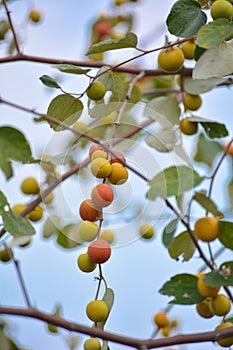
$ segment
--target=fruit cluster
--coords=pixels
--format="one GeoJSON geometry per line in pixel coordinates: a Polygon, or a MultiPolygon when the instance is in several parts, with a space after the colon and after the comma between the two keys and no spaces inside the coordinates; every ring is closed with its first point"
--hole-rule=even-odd
{"type": "Polygon", "coordinates": [[[173,329],[177,327],[178,325],[178,324],[177,320],[170,320],[167,314],[167,312],[163,311],[159,311],[154,315],[153,320],[154,323],[157,328],[156,333],[157,331],[161,331],[161,332],[164,337],[168,337],[173,329]]]}

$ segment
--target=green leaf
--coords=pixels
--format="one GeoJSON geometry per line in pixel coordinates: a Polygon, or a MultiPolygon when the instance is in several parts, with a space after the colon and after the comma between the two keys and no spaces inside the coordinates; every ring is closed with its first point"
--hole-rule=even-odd
{"type": "Polygon", "coordinates": [[[0,328],[0,338],[1,350],[11,350],[11,348],[10,344],[9,339],[6,334],[4,330],[5,329],[0,328]]]}
{"type": "Polygon", "coordinates": [[[54,215],[49,215],[45,221],[43,227],[43,238],[47,239],[51,237],[52,235],[57,234],[59,233],[60,227],[61,218],[59,216],[52,214],[54,215]]]}
{"type": "Polygon", "coordinates": [[[155,133],[151,134],[148,135],[145,140],[148,145],[153,148],[160,152],[171,152],[174,148],[176,144],[180,137],[180,136],[177,131],[172,128],[168,129],[163,129],[155,133]]]}
{"type": "Polygon", "coordinates": [[[7,200],[7,199],[4,194],[0,191],[0,215],[2,218],[5,230],[10,233],[14,236],[30,236],[34,234],[35,234],[35,232],[34,228],[29,221],[25,219],[25,218],[13,213],[7,200]]]}
{"type": "Polygon", "coordinates": [[[196,122],[201,124],[205,131],[208,137],[212,139],[215,138],[221,138],[229,135],[225,125],[208,119],[196,116],[192,116],[191,118],[190,116],[190,121],[196,122]]]}
{"type": "Polygon", "coordinates": [[[223,18],[219,18],[219,19],[213,21],[201,27],[197,34],[197,44],[201,47],[208,49],[214,47],[218,45],[223,41],[226,40],[233,35],[233,23],[229,22],[227,19],[223,18]]]}
{"type": "MultiPolygon", "coordinates": [[[[62,315],[61,309],[61,305],[59,304],[58,303],[55,307],[54,312],[50,315],[57,317],[61,317],[62,315]]],[[[47,324],[47,328],[49,332],[54,333],[59,333],[59,328],[56,326],[52,324],[48,323],[47,324]]]]}
{"type": "Polygon", "coordinates": [[[165,128],[172,128],[170,127],[176,124],[179,124],[179,119],[181,111],[176,98],[167,96],[163,96],[161,97],[157,97],[149,101],[146,106],[144,113],[145,116],[157,121],[165,128]]]}
{"type": "Polygon", "coordinates": [[[193,80],[192,77],[184,77],[183,81],[184,89],[187,93],[194,94],[199,94],[204,93],[210,91],[215,87],[220,84],[226,82],[226,79],[222,78],[217,78],[203,79],[193,80]]]}
{"type": "Polygon", "coordinates": [[[195,304],[203,300],[204,300],[204,298],[199,292],[197,286],[197,277],[193,275],[189,274],[178,274],[174,276],[169,280],[169,281],[165,283],[159,291],[160,293],[164,295],[172,296],[175,298],[169,303],[184,305],[188,305],[195,304]]]}
{"type": "Polygon", "coordinates": [[[104,65],[97,73],[97,75],[100,74],[102,75],[96,80],[102,83],[105,87],[107,91],[111,91],[112,93],[111,97],[109,101],[112,102],[116,102],[123,101],[124,98],[125,84],[118,72],[108,71],[109,67],[105,66],[104,65]]]}
{"type": "Polygon", "coordinates": [[[52,67],[59,70],[60,71],[64,73],[77,74],[86,74],[92,69],[84,69],[79,67],[75,65],[67,64],[55,64],[57,65],[53,65],[52,67]]]}
{"type": "Polygon", "coordinates": [[[196,192],[194,196],[193,195],[193,199],[197,202],[205,209],[209,212],[210,212],[215,216],[222,218],[224,217],[224,214],[220,211],[218,210],[217,206],[207,195],[205,191],[199,191],[201,192],[196,192]]]}
{"type": "Polygon", "coordinates": [[[204,282],[211,286],[215,287],[216,286],[232,286],[233,284],[233,261],[228,261],[230,262],[226,262],[222,263],[218,271],[212,271],[209,273],[204,277],[204,282]]]}
{"type": "Polygon", "coordinates": [[[29,145],[24,135],[18,130],[14,128],[10,127],[1,127],[0,130],[0,167],[4,173],[7,179],[13,176],[13,171],[11,163],[12,160],[18,161],[24,163],[28,163],[31,159],[31,150],[29,145]]]}
{"type": "Polygon", "coordinates": [[[220,232],[218,236],[219,241],[227,248],[233,250],[233,222],[221,221],[219,222],[220,226],[220,232]]]}
{"type": "Polygon", "coordinates": [[[202,11],[200,6],[197,1],[193,0],[178,0],[173,6],[170,12],[166,21],[167,26],[170,33],[179,37],[186,37],[191,36],[197,33],[200,28],[206,23],[207,19],[206,14],[202,11]]]}
{"type": "Polygon", "coordinates": [[[69,224],[65,226],[59,231],[57,238],[57,244],[66,249],[72,249],[80,245],[81,245],[81,243],[78,238],[78,224],[69,224]]]}
{"type": "Polygon", "coordinates": [[[10,28],[9,22],[5,20],[0,20],[0,40],[4,40],[5,38],[6,33],[7,33],[10,28]]]}
{"type": "Polygon", "coordinates": [[[194,156],[194,160],[197,162],[201,162],[206,164],[209,168],[211,168],[215,159],[218,154],[218,153],[222,152],[222,145],[216,141],[212,141],[206,138],[203,133],[200,133],[197,142],[196,148],[196,152],[194,156]]]}
{"type": "Polygon", "coordinates": [[[127,48],[136,48],[137,44],[137,37],[134,33],[130,32],[128,32],[124,38],[118,39],[111,39],[105,40],[91,46],[87,52],[86,55],[94,54],[96,53],[100,53],[112,50],[127,48]]]}
{"type": "Polygon", "coordinates": [[[233,209],[233,177],[229,182],[227,186],[228,195],[229,207],[229,209],[230,213],[233,209]]]}
{"type": "Polygon", "coordinates": [[[193,79],[203,79],[216,78],[226,76],[232,74],[233,68],[232,69],[233,53],[233,47],[229,43],[225,42],[221,42],[218,46],[213,47],[205,51],[199,59],[196,64],[193,70],[193,76],[192,74],[193,79]]]}
{"type": "MultiPolygon", "coordinates": [[[[109,313],[110,314],[114,301],[114,293],[112,289],[110,288],[106,288],[105,293],[102,299],[106,303],[108,307],[109,313]]],[[[97,324],[97,328],[102,329],[104,329],[104,326],[107,320],[106,318],[106,320],[102,322],[98,322],[97,324]]]]}
{"type": "Polygon", "coordinates": [[[56,81],[51,77],[47,75],[44,75],[39,78],[44,85],[50,88],[53,88],[60,89],[60,87],[56,81]]]}
{"type": "Polygon", "coordinates": [[[174,236],[178,225],[179,220],[178,219],[174,219],[168,223],[164,229],[162,235],[162,241],[165,247],[168,248],[171,246],[173,239],[174,236]]]}
{"type": "Polygon", "coordinates": [[[193,188],[198,185],[202,182],[204,178],[198,175],[192,168],[185,166],[173,166],[166,169],[158,174],[149,182],[150,186],[147,196],[151,201],[158,197],[164,198],[171,196],[177,196],[193,188]]]}
{"type": "MultiPolygon", "coordinates": [[[[60,122],[65,122],[66,125],[72,125],[81,115],[83,109],[83,105],[81,101],[78,99],[74,97],[69,94],[63,94],[57,96],[53,99],[49,105],[48,109],[47,114],[55,119],[60,122]]],[[[65,130],[61,127],[60,127],[52,122],[48,121],[49,124],[51,128],[52,128],[56,131],[60,131],[65,130]]]]}
{"type": "Polygon", "coordinates": [[[190,260],[193,255],[195,251],[196,247],[191,238],[189,232],[186,231],[181,233],[172,240],[172,244],[169,247],[168,251],[171,257],[172,258],[178,260],[180,255],[183,257],[183,261],[187,261],[190,260]]]}

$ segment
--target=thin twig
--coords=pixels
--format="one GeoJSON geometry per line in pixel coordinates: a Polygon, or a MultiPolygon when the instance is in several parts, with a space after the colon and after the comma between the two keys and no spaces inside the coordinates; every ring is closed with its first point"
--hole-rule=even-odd
{"type": "Polygon", "coordinates": [[[7,16],[8,20],[12,33],[15,46],[17,53],[20,54],[20,48],[18,40],[13,23],[11,17],[11,15],[6,2],[5,0],[2,0],[2,3],[5,9],[7,16]]]}

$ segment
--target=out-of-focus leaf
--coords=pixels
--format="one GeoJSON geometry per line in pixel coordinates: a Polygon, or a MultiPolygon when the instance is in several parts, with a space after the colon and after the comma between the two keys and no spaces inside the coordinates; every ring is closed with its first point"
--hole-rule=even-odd
{"type": "Polygon", "coordinates": [[[171,246],[173,239],[174,236],[178,225],[178,219],[173,219],[172,221],[167,224],[163,231],[162,237],[162,241],[165,247],[168,248],[171,246]]]}
{"type": "Polygon", "coordinates": [[[217,155],[223,151],[222,146],[219,142],[210,140],[205,137],[203,133],[200,133],[197,142],[196,147],[196,151],[194,157],[195,161],[204,163],[210,168],[211,168],[215,159],[217,155]]]}
{"type": "Polygon", "coordinates": [[[145,140],[147,144],[151,147],[155,149],[159,152],[171,152],[174,148],[180,136],[177,131],[172,128],[168,128],[170,129],[163,129],[155,133],[151,134],[148,135],[145,140]]]}
{"type": "MultiPolygon", "coordinates": [[[[114,301],[114,293],[112,289],[110,288],[106,288],[105,293],[102,299],[107,304],[109,312],[110,314],[114,301]]],[[[97,328],[102,329],[104,329],[105,324],[107,320],[106,318],[106,320],[102,322],[98,322],[97,324],[97,328]]]]}
{"type": "Polygon", "coordinates": [[[224,215],[222,212],[218,210],[217,206],[206,194],[206,192],[202,191],[198,192],[197,191],[193,197],[194,200],[198,202],[201,206],[209,212],[213,213],[212,214],[221,218],[225,216],[224,215]]]}
{"type": "Polygon", "coordinates": [[[78,236],[78,224],[69,224],[65,226],[58,232],[57,240],[57,244],[66,249],[72,249],[78,246],[82,243],[78,236]]]}
{"type": "Polygon", "coordinates": [[[225,82],[227,80],[223,78],[217,78],[203,79],[193,80],[192,77],[184,77],[183,81],[184,89],[187,93],[194,94],[201,94],[210,91],[215,87],[220,84],[225,82]]]}
{"type": "Polygon", "coordinates": [[[178,260],[179,260],[179,256],[183,256],[183,261],[187,261],[190,260],[193,255],[195,251],[196,247],[191,238],[189,232],[186,231],[181,233],[177,236],[173,238],[172,242],[168,249],[169,255],[170,253],[171,258],[178,260]]]}
{"type": "Polygon", "coordinates": [[[218,236],[218,238],[223,245],[227,248],[233,250],[233,222],[224,221],[220,221],[219,223],[220,227],[220,232],[218,236]]]}

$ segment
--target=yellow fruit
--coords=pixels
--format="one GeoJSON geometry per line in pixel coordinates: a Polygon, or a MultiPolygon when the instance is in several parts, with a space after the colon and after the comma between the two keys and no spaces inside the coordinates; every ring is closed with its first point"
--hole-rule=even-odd
{"type": "Polygon", "coordinates": [[[197,133],[198,129],[198,123],[190,121],[189,118],[190,117],[184,117],[180,122],[180,129],[183,134],[188,135],[192,135],[197,133]]]}
{"type": "Polygon", "coordinates": [[[184,98],[183,102],[185,110],[190,110],[194,111],[200,108],[202,104],[202,100],[200,96],[198,95],[191,94],[187,93],[184,98]]]}
{"type": "Polygon", "coordinates": [[[92,159],[91,166],[91,171],[94,176],[98,178],[103,178],[107,177],[111,174],[112,168],[110,163],[108,160],[101,158],[97,158],[93,160],[92,159]]]}
{"type": "Polygon", "coordinates": [[[201,317],[208,319],[208,318],[212,318],[214,315],[211,311],[209,306],[210,304],[209,298],[206,298],[206,299],[196,304],[196,310],[201,317]]]}
{"type": "Polygon", "coordinates": [[[90,221],[85,220],[80,223],[78,227],[78,232],[79,236],[83,241],[88,242],[89,242],[93,240],[97,237],[98,231],[98,225],[90,221]]]}
{"type": "Polygon", "coordinates": [[[99,339],[92,337],[85,340],[84,345],[84,350],[100,350],[101,348],[101,344],[99,340],[99,339]]]}
{"type": "Polygon", "coordinates": [[[40,188],[39,187],[37,180],[33,177],[28,177],[24,179],[21,185],[21,189],[24,194],[35,194],[39,193],[40,188]]]}
{"type": "Polygon", "coordinates": [[[231,308],[231,302],[229,298],[225,295],[221,294],[219,294],[211,300],[209,307],[211,311],[214,315],[220,316],[224,316],[229,313],[229,312],[231,308]]]}
{"type": "Polygon", "coordinates": [[[220,286],[213,287],[208,285],[204,282],[205,273],[200,273],[198,277],[197,286],[198,289],[201,295],[203,295],[205,297],[213,297],[217,296],[218,293],[220,289],[220,286]]]}
{"type": "Polygon", "coordinates": [[[109,244],[113,243],[113,242],[115,238],[115,236],[113,231],[109,229],[104,229],[106,230],[103,230],[100,236],[100,239],[107,241],[109,244]]]}
{"type": "Polygon", "coordinates": [[[11,256],[13,256],[13,250],[12,252],[11,248],[8,248],[8,250],[4,249],[1,249],[0,252],[0,261],[4,262],[5,263],[11,261],[11,256]],[[9,253],[8,251],[9,250],[9,253]]]}
{"type": "Polygon", "coordinates": [[[31,21],[35,23],[39,23],[41,20],[41,12],[39,10],[33,9],[35,10],[31,10],[28,16],[28,17],[31,21]]]}
{"type": "Polygon", "coordinates": [[[225,0],[220,0],[222,1],[216,1],[212,4],[210,13],[212,18],[215,20],[219,18],[223,18],[230,19],[233,15],[233,7],[231,3],[229,1],[225,0]]]}
{"type": "Polygon", "coordinates": [[[30,220],[34,222],[36,222],[42,219],[43,215],[43,210],[41,206],[37,206],[36,208],[31,211],[28,215],[29,220],[30,220]]]}
{"type": "Polygon", "coordinates": [[[156,326],[160,328],[167,327],[169,324],[169,320],[166,312],[161,311],[157,313],[154,316],[154,321],[155,325],[158,325],[156,326]]]}
{"type": "Polygon", "coordinates": [[[93,160],[97,158],[100,158],[107,159],[108,155],[106,151],[102,150],[98,150],[96,151],[92,154],[92,155],[91,159],[93,160]]]}
{"type": "MultiPolygon", "coordinates": [[[[217,340],[217,342],[220,346],[229,348],[232,344],[233,346],[233,335],[232,337],[224,338],[226,339],[217,340]]],[[[233,323],[229,322],[225,322],[223,323],[222,323],[215,328],[215,330],[220,330],[226,328],[233,327],[233,323]]]]}
{"type": "Polygon", "coordinates": [[[24,204],[17,204],[13,205],[11,209],[13,213],[18,214],[20,214],[27,206],[24,204]]]}
{"type": "Polygon", "coordinates": [[[142,238],[146,239],[150,239],[154,236],[155,232],[154,228],[151,224],[147,223],[144,223],[140,225],[139,229],[139,233],[142,238]]]}
{"type": "Polygon", "coordinates": [[[213,217],[207,217],[204,217],[197,220],[194,227],[194,231],[197,238],[205,242],[209,242],[212,241],[217,238],[217,237],[219,233],[219,222],[217,218],[213,217]]]}
{"type": "Polygon", "coordinates": [[[183,52],[185,59],[189,59],[190,60],[194,59],[194,55],[196,47],[196,43],[193,41],[188,41],[186,42],[185,42],[181,44],[181,48],[183,52]]]}
{"type": "Polygon", "coordinates": [[[177,46],[173,46],[173,47],[161,50],[158,56],[158,64],[161,69],[166,72],[170,73],[174,73],[178,71],[182,68],[184,61],[184,55],[182,50],[177,46]]]}
{"type": "Polygon", "coordinates": [[[118,163],[112,163],[111,166],[111,172],[109,176],[108,175],[108,180],[111,184],[115,185],[119,185],[123,184],[127,181],[128,177],[128,172],[126,168],[122,164],[118,163]]]}
{"type": "Polygon", "coordinates": [[[54,196],[52,192],[50,192],[43,200],[44,203],[47,204],[53,203],[52,202],[54,198],[54,196]]]}
{"type": "Polygon", "coordinates": [[[105,86],[100,82],[98,81],[96,81],[91,84],[91,86],[87,89],[86,93],[88,97],[92,100],[99,100],[103,98],[106,92],[105,86]]]}
{"type": "Polygon", "coordinates": [[[106,320],[108,316],[108,307],[106,303],[102,300],[93,300],[88,303],[86,309],[86,313],[89,319],[94,322],[102,322],[106,320]]]}
{"type": "Polygon", "coordinates": [[[168,337],[170,335],[171,329],[170,325],[163,327],[162,330],[162,334],[164,337],[168,337]]]}
{"type": "Polygon", "coordinates": [[[81,271],[88,273],[94,271],[97,265],[97,264],[92,262],[89,257],[87,253],[82,253],[84,254],[80,254],[77,261],[78,266],[81,271]]]}

